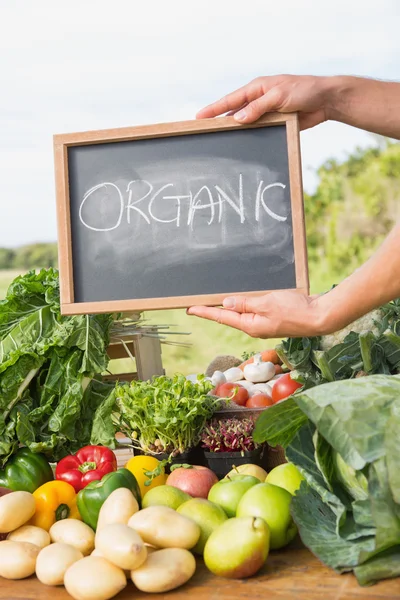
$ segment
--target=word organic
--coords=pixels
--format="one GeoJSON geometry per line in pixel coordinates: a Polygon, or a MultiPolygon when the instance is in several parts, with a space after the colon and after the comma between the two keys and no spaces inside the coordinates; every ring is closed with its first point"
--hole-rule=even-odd
{"type": "Polygon", "coordinates": [[[256,223],[260,222],[262,214],[266,214],[271,218],[280,222],[286,221],[287,217],[275,213],[268,205],[268,191],[274,188],[285,188],[285,184],[278,182],[266,184],[261,179],[256,187],[253,206],[244,205],[244,194],[243,175],[239,173],[237,195],[235,199],[218,185],[203,185],[194,191],[190,190],[188,194],[177,194],[175,183],[167,183],[157,188],[151,183],[143,179],[130,181],[124,190],[114,183],[104,182],[93,186],[85,193],[79,208],[79,217],[82,224],[88,229],[98,232],[106,232],[118,229],[124,221],[129,225],[136,218],[149,225],[153,223],[173,224],[177,227],[185,226],[194,229],[198,214],[206,215],[208,225],[222,222],[225,210],[237,215],[238,223],[243,224],[248,219],[254,219],[256,223]],[[106,210],[102,209],[102,227],[90,221],[98,212],[90,207],[105,199],[106,194],[106,210]]]}

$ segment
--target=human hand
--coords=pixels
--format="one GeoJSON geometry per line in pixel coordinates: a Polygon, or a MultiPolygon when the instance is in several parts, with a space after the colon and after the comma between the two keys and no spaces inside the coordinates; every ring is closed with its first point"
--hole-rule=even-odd
{"type": "Polygon", "coordinates": [[[250,123],[255,121],[265,113],[274,111],[286,113],[291,112],[298,112],[300,128],[305,129],[312,127],[329,119],[328,111],[330,94],[333,88],[332,82],[335,78],[311,76],[280,75],[260,77],[255,79],[249,83],[199,111],[196,118],[210,118],[226,113],[233,115],[236,120],[242,123],[250,123]]]}
{"type": "Polygon", "coordinates": [[[296,337],[322,335],[324,331],[324,314],[319,305],[320,296],[311,296],[293,290],[272,292],[259,297],[233,296],[226,298],[223,303],[224,308],[197,306],[189,307],[187,314],[197,316],[236,328],[255,338],[296,337]]]}

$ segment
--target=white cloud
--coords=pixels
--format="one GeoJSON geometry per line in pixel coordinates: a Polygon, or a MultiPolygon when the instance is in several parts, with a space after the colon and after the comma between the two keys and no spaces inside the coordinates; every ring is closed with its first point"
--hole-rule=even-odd
{"type": "MultiPolygon", "coordinates": [[[[259,75],[283,72],[324,74],[347,73],[394,79],[399,77],[397,64],[400,51],[400,4],[395,0],[337,0],[333,3],[327,0],[283,0],[277,4],[266,0],[231,1],[223,0],[149,0],[143,3],[136,0],[12,0],[0,0],[0,56],[0,196],[3,208],[0,224],[0,245],[14,245],[40,239],[56,239],[52,144],[52,134],[57,133],[192,118],[198,108],[259,75]]],[[[371,143],[367,133],[336,124],[327,124],[301,135],[305,185],[309,190],[316,183],[311,171],[331,156],[343,156],[356,146],[371,143]]]]}

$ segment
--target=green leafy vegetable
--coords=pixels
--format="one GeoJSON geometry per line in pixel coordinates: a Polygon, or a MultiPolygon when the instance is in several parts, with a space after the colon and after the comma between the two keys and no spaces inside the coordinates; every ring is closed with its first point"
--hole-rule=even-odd
{"type": "Polygon", "coordinates": [[[278,403],[270,407],[260,415],[256,422],[256,426],[253,432],[253,438],[256,443],[262,443],[267,440],[269,445],[273,447],[280,446],[284,447],[288,446],[302,426],[308,421],[307,417],[298,406],[292,395],[287,400],[278,403]]]}
{"type": "Polygon", "coordinates": [[[396,374],[400,368],[400,298],[362,317],[344,329],[328,336],[307,338],[290,338],[281,342],[275,349],[283,362],[292,370],[296,370],[295,379],[301,383],[306,383],[307,387],[333,381],[357,377],[362,375],[383,374],[396,374]]]}
{"type": "Polygon", "coordinates": [[[400,549],[400,479],[398,466],[400,453],[400,375],[374,375],[373,376],[328,383],[298,392],[288,399],[270,408],[258,418],[253,436],[258,443],[280,444],[285,447],[287,459],[295,464],[305,479],[292,501],[292,513],[303,542],[325,563],[339,572],[353,570],[361,585],[370,584],[383,578],[400,576],[400,564],[398,560],[400,549]]]}
{"type": "Polygon", "coordinates": [[[172,377],[162,376],[153,378],[152,381],[132,381],[131,384],[120,385],[115,388],[116,404],[119,415],[116,416],[119,430],[132,439],[133,445],[146,452],[154,454],[163,453],[173,456],[180,454],[193,447],[199,442],[202,429],[220,404],[220,400],[208,394],[213,385],[203,377],[199,377],[197,382],[191,382],[182,375],[176,375],[172,377]]]}
{"type": "Polygon", "coordinates": [[[63,317],[60,313],[58,272],[53,269],[43,270],[37,273],[32,271],[15,279],[9,288],[6,297],[0,304],[0,465],[1,467],[22,443],[35,452],[44,452],[51,460],[57,460],[63,456],[74,452],[93,439],[105,440],[112,446],[110,393],[113,387],[97,381],[93,377],[106,369],[109,332],[112,321],[112,315],[82,315],[63,317]]]}

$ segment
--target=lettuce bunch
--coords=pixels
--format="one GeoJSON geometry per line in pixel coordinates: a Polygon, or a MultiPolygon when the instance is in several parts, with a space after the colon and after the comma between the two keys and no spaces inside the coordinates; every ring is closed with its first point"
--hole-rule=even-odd
{"type": "Polygon", "coordinates": [[[10,286],[5,299],[0,302],[0,467],[23,444],[35,452],[43,452],[52,460],[56,460],[88,443],[102,443],[113,446],[115,433],[110,417],[113,403],[112,386],[102,383],[98,375],[108,367],[107,350],[112,315],[94,315],[60,316],[58,271],[53,269],[43,270],[39,272],[31,271],[25,275],[17,277],[10,286]]]}

